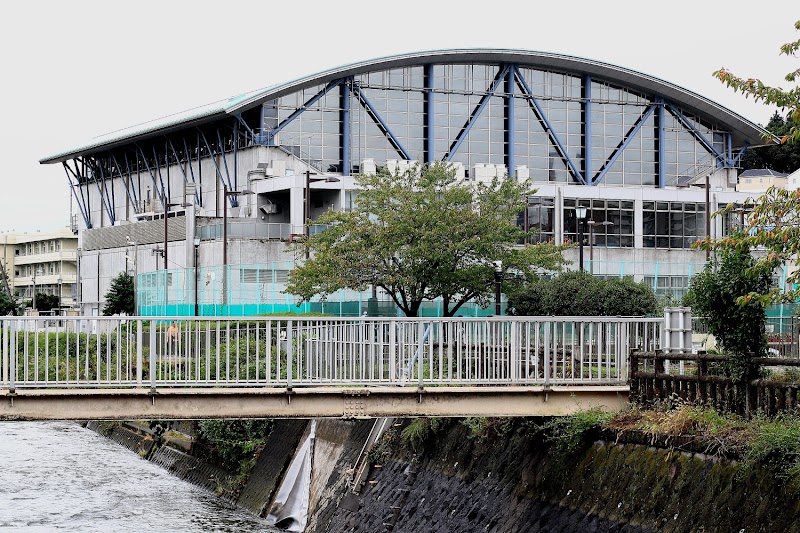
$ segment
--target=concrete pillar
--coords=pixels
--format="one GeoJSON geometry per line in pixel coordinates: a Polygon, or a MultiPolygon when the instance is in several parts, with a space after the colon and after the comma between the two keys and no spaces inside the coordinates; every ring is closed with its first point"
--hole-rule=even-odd
{"type": "Polygon", "coordinates": [[[304,194],[303,177],[298,177],[297,182],[290,189],[289,221],[292,228],[290,233],[297,234],[303,234],[304,232],[303,228],[305,223],[304,202],[304,194]]]}

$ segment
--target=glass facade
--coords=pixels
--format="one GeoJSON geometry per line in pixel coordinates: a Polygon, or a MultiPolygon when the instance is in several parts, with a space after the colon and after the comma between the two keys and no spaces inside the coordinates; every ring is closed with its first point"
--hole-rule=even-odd
{"type": "Polygon", "coordinates": [[[685,249],[690,248],[693,243],[705,237],[705,205],[701,203],[663,202],[643,202],[643,247],[654,248],[685,249]]]}
{"type": "Polygon", "coordinates": [[[278,130],[272,141],[326,172],[343,172],[342,164],[349,161],[348,173],[357,173],[362,159],[373,159],[379,167],[394,159],[408,159],[420,162],[446,160],[463,164],[468,176],[476,164],[524,166],[534,182],[578,183],[584,174],[603,185],[659,187],[659,172],[664,174],[664,186],[676,185],[697,174],[699,168],[716,163],[716,157],[698,137],[702,137],[720,153],[725,153],[726,131],[671,103],[657,102],[652,95],[576,75],[525,67],[488,64],[443,64],[430,66],[411,66],[361,74],[324,85],[313,86],[263,104],[261,130],[268,132],[278,130]]]}
{"type": "Polygon", "coordinates": [[[584,238],[594,246],[634,247],[634,202],[622,200],[594,199],[572,199],[564,198],[564,239],[573,242],[578,242],[577,227],[576,206],[587,207],[586,219],[583,224],[584,238]]]}
{"type": "Polygon", "coordinates": [[[527,210],[522,215],[522,220],[518,222],[525,230],[529,234],[527,238],[527,242],[532,244],[542,242],[555,241],[555,206],[553,198],[531,197],[528,200],[527,210]]]}

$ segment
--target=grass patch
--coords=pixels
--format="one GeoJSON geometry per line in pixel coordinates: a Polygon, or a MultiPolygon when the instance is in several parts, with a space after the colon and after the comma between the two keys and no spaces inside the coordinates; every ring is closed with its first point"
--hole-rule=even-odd
{"type": "Polygon", "coordinates": [[[739,477],[745,477],[757,463],[767,468],[777,477],[790,483],[796,489],[800,489],[800,412],[784,413],[773,418],[761,416],[748,420],[733,414],[720,413],[706,406],[684,404],[672,409],[657,409],[643,410],[634,408],[617,414],[604,424],[606,428],[619,431],[638,430],[654,435],[687,436],[696,437],[698,441],[708,444],[708,448],[718,455],[739,459],[739,477]]]}
{"type": "Polygon", "coordinates": [[[534,425],[534,431],[541,433],[547,442],[551,444],[558,453],[574,453],[578,451],[585,445],[587,440],[607,422],[612,419],[614,415],[597,408],[592,409],[579,411],[569,416],[555,417],[547,419],[544,423],[534,425]]]}
{"type": "Polygon", "coordinates": [[[441,418],[415,418],[409,425],[405,427],[401,433],[401,439],[405,447],[417,454],[421,454],[430,440],[445,427],[445,420],[441,418]]]}

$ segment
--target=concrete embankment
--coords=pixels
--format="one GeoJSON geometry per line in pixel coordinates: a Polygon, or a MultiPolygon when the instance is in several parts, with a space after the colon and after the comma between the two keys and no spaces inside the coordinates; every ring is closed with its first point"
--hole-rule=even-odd
{"type": "MultiPolygon", "coordinates": [[[[312,473],[308,485],[308,507],[304,517],[290,523],[311,532],[389,531],[400,532],[543,531],[556,532],[607,531],[630,532],[702,532],[715,531],[800,533],[800,491],[777,480],[770,470],[757,465],[744,471],[735,461],[706,454],[707,444],[678,439],[655,438],[641,433],[599,433],[586,435],[580,446],[563,452],[534,429],[539,421],[517,418],[502,424],[502,431],[490,430],[478,435],[461,420],[445,420],[412,451],[399,435],[410,421],[397,421],[369,451],[364,445],[374,427],[374,421],[319,420],[315,423],[312,473]],[[357,495],[352,491],[361,461],[371,466],[357,495]]],[[[155,461],[182,478],[220,493],[231,501],[264,517],[269,514],[288,468],[310,431],[310,421],[277,420],[247,479],[234,491],[233,475],[172,447],[153,447],[152,438],[139,429],[114,425],[96,427],[111,439],[155,461]]]]}
{"type": "Polygon", "coordinates": [[[537,532],[623,531],[628,532],[800,532],[800,494],[796,488],[788,487],[760,465],[742,473],[735,462],[693,451],[681,451],[642,444],[642,434],[629,436],[606,433],[586,440],[580,448],[570,452],[557,451],[533,431],[525,420],[515,420],[502,435],[490,436],[491,442],[474,438],[464,424],[454,421],[428,440],[419,455],[406,450],[396,433],[385,437],[385,460],[379,468],[374,468],[357,507],[339,508],[325,530],[333,532],[357,531],[450,532],[458,531],[537,532]]]}

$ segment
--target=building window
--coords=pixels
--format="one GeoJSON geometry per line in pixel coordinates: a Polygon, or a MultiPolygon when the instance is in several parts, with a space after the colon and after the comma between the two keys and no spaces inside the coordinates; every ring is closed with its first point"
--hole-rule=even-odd
{"type": "Polygon", "coordinates": [[[651,248],[684,249],[690,248],[693,243],[705,237],[705,222],[706,218],[705,205],[701,203],[660,202],[643,202],[643,246],[651,248]]]}
{"type": "Polygon", "coordinates": [[[689,285],[690,278],[686,276],[644,276],[644,283],[652,288],[657,295],[671,295],[677,298],[681,298],[687,293],[689,285]]]}
{"type": "Polygon", "coordinates": [[[60,251],[61,249],[61,243],[60,241],[56,241],[55,244],[55,251],[60,251]]]}
{"type": "Polygon", "coordinates": [[[634,247],[634,202],[621,200],[587,199],[564,199],[564,239],[577,243],[577,227],[575,209],[577,205],[587,208],[587,217],[583,224],[584,242],[597,246],[626,247],[634,247]]]}
{"type": "Polygon", "coordinates": [[[554,198],[528,197],[527,211],[521,214],[522,219],[518,222],[528,234],[526,239],[528,243],[538,243],[542,242],[553,241],[555,236],[554,231],[554,198]]]}

